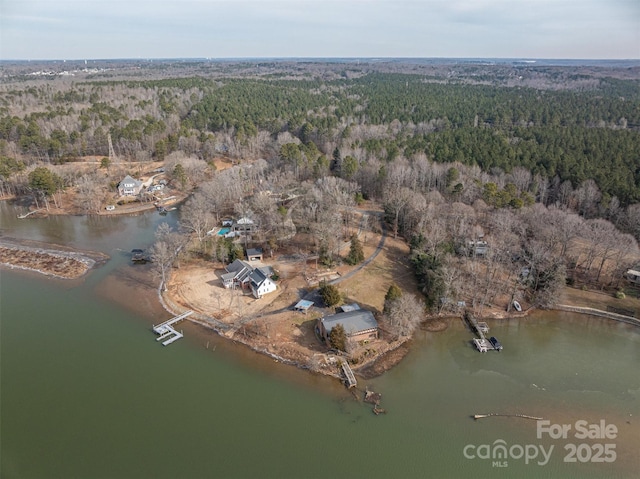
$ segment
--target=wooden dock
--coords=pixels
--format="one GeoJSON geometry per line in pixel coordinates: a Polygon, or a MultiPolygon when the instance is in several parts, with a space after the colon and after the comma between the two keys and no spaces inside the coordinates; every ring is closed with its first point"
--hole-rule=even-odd
{"type": "Polygon", "coordinates": [[[194,312],[190,310],[182,314],[174,317],[158,325],[153,326],[153,331],[160,336],[155,341],[162,341],[163,346],[166,346],[183,337],[184,335],[173,328],[173,325],[183,320],[192,314],[194,312]]]}
{"type": "Polygon", "coordinates": [[[348,361],[342,361],[341,367],[343,372],[345,376],[346,382],[347,387],[350,388],[357,386],[357,382],[354,374],[347,362],[348,361]]]}
{"type": "Polygon", "coordinates": [[[493,350],[500,351],[502,348],[498,341],[498,347],[494,346],[490,340],[486,338],[485,334],[487,334],[489,330],[488,324],[485,322],[478,322],[469,311],[465,311],[463,319],[467,323],[469,327],[477,336],[472,341],[477,350],[482,353],[493,350]]]}
{"type": "Polygon", "coordinates": [[[473,315],[468,310],[464,314],[464,319],[467,323],[472,332],[476,334],[481,339],[485,339],[484,335],[489,329],[487,323],[483,322],[479,323],[473,315]]]}

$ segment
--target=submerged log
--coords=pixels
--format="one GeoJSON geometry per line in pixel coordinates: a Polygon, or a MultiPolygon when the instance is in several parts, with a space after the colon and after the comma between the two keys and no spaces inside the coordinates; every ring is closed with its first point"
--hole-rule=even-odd
{"type": "Polygon", "coordinates": [[[517,417],[535,420],[540,420],[544,419],[540,417],[536,417],[522,414],[506,414],[494,413],[491,413],[487,414],[477,414],[473,416],[475,420],[483,418],[495,416],[508,417],[517,417]]]}
{"type": "Polygon", "coordinates": [[[378,404],[375,404],[372,410],[376,415],[382,414],[386,414],[386,410],[382,408],[379,407],[378,404]]]}

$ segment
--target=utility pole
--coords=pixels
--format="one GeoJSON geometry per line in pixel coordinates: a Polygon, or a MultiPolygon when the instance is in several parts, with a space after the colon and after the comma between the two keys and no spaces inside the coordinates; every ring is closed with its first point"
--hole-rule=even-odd
{"type": "Polygon", "coordinates": [[[109,132],[108,136],[109,158],[110,164],[118,163],[119,161],[117,155],[116,155],[113,147],[112,140],[110,133],[109,132]]]}

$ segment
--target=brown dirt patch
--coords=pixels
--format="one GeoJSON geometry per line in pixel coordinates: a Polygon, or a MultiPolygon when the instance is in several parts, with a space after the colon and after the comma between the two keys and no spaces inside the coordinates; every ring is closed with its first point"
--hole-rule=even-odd
{"type": "Polygon", "coordinates": [[[395,366],[400,363],[403,358],[410,352],[410,342],[408,341],[402,344],[398,347],[390,351],[379,357],[374,361],[372,363],[357,369],[357,374],[365,379],[371,379],[381,375],[395,366]]]}

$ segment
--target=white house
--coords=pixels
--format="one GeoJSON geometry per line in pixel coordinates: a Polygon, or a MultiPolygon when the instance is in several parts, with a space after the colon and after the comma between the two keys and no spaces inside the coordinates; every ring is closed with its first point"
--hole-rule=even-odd
{"type": "Polygon", "coordinates": [[[250,285],[253,295],[258,299],[262,298],[263,295],[270,293],[276,290],[276,284],[259,269],[256,269],[249,275],[250,279],[250,285]]]}
{"type": "Polygon", "coordinates": [[[120,196],[137,196],[141,191],[143,187],[143,182],[136,180],[129,175],[128,175],[118,184],[118,191],[120,196]]]}
{"type": "Polygon", "coordinates": [[[248,263],[241,260],[237,259],[225,268],[227,272],[221,276],[225,288],[230,288],[239,286],[243,289],[250,289],[254,297],[258,299],[264,295],[275,291],[277,287],[275,283],[269,276],[269,268],[255,268],[248,263]]]}

